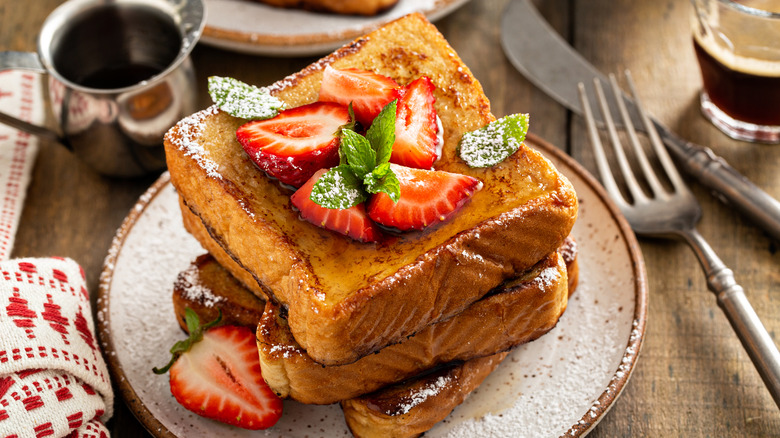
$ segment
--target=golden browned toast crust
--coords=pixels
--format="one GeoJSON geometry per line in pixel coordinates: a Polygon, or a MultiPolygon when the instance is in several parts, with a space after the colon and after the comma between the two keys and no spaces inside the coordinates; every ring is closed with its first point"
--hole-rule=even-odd
{"type": "Polygon", "coordinates": [[[473,175],[485,184],[453,219],[431,230],[410,233],[375,244],[362,244],[299,220],[289,203],[290,192],[269,179],[254,166],[235,139],[235,131],[243,121],[211,108],[183,120],[166,135],[166,153],[172,182],[191,210],[200,217],[215,240],[260,282],[263,290],[273,292],[273,300],[287,308],[290,331],[313,359],[324,364],[344,364],[399,341],[430,324],[457,314],[515,273],[528,269],[563,243],[577,216],[577,199],[571,184],[539,153],[523,145],[510,159],[490,169],[470,169],[456,155],[456,146],[463,133],[477,129],[494,119],[480,85],[440,34],[423,16],[414,14],[394,22],[271,87],[272,92],[293,107],[310,102],[317,98],[322,68],[329,63],[338,68],[356,67],[388,75],[403,85],[424,74],[436,85],[436,108],[444,129],[443,155],[433,166],[438,169],[473,175]]]}
{"type": "Polygon", "coordinates": [[[261,300],[266,300],[268,295],[251,273],[245,269],[233,258],[210,236],[209,232],[198,216],[192,213],[180,196],[179,203],[185,229],[216,259],[219,264],[227,270],[246,287],[254,293],[261,300]]]}
{"type": "Polygon", "coordinates": [[[376,15],[390,8],[396,4],[399,0],[254,0],[256,1],[268,4],[273,6],[287,8],[296,8],[324,12],[349,15],[376,15]]]}
{"type": "Polygon", "coordinates": [[[440,364],[490,355],[536,339],[554,327],[567,306],[568,286],[566,267],[558,252],[553,252],[525,275],[501,287],[498,292],[478,301],[451,318],[424,327],[421,331],[397,344],[391,345],[349,364],[325,367],[314,361],[295,341],[279,308],[269,301],[257,330],[258,345],[262,372],[270,387],[278,394],[308,404],[328,404],[358,396],[413,376],[440,364]]]}
{"type": "Polygon", "coordinates": [[[453,409],[462,403],[502,361],[509,352],[504,352],[485,357],[473,359],[460,364],[448,366],[430,374],[405,382],[387,387],[376,392],[340,402],[348,426],[353,435],[358,438],[407,438],[416,437],[432,428],[435,424],[449,415],[453,409]]]}

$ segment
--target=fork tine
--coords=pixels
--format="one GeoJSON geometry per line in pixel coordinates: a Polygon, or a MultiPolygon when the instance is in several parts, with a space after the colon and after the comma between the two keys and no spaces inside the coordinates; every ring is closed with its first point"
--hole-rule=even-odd
{"type": "Polygon", "coordinates": [[[659,160],[675,190],[679,192],[688,190],[677,169],[670,157],[659,136],[657,130],[644,109],[638,97],[633,79],[629,70],[625,70],[626,79],[636,107],[644,125],[652,146],[659,160]]]}
{"type": "Polygon", "coordinates": [[[594,78],[594,84],[602,115],[605,121],[611,142],[616,155],[618,165],[623,176],[626,185],[633,198],[635,204],[647,202],[648,198],[640,186],[631,168],[616,129],[614,121],[610,111],[609,106],[602,87],[601,82],[598,78],[594,78]]]}
{"type": "MultiPolygon", "coordinates": [[[[635,156],[637,157],[641,169],[647,182],[650,186],[653,197],[665,199],[670,196],[663,187],[658,179],[654,170],[651,166],[646,154],[637,136],[635,128],[627,110],[621,91],[614,74],[610,74],[609,77],[612,90],[628,136],[635,156]]],[[[639,106],[637,97],[634,93],[633,97],[637,106],[639,106]]]]}
{"type": "Polygon", "coordinates": [[[618,186],[610,169],[598,129],[595,122],[590,103],[588,99],[584,84],[580,82],[578,88],[580,99],[584,114],[584,116],[594,151],[597,165],[602,183],[607,191],[618,206],[622,210],[627,203],[618,186]]]}

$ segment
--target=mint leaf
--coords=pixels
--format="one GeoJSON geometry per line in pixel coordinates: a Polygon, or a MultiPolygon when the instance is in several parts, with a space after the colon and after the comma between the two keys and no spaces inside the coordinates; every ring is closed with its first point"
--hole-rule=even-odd
{"type": "Polygon", "coordinates": [[[367,195],[363,189],[362,182],[355,174],[349,165],[340,165],[323,174],[314,185],[310,195],[310,199],[317,204],[325,208],[336,209],[346,209],[365,201],[367,199],[367,195]]]}
{"type": "Polygon", "coordinates": [[[392,152],[392,147],[395,141],[395,129],[397,100],[393,100],[383,108],[374,120],[366,133],[366,137],[376,153],[376,165],[378,165],[389,162],[392,152]]]}
{"type": "Polygon", "coordinates": [[[376,164],[376,154],[367,138],[349,129],[343,129],[341,139],[340,152],[345,157],[349,166],[357,177],[361,179],[367,174],[371,172],[376,164]]]}
{"type": "Polygon", "coordinates": [[[459,156],[471,167],[489,167],[499,163],[517,151],[524,140],[528,130],[529,118],[528,114],[513,114],[499,119],[475,131],[464,134],[459,145],[459,156]]]}
{"type": "Polygon", "coordinates": [[[387,172],[383,176],[379,177],[375,171],[365,177],[364,182],[364,186],[369,193],[374,193],[385,192],[396,204],[400,198],[400,183],[395,174],[388,166],[387,172]]]}
{"type": "Polygon", "coordinates": [[[231,78],[213,76],[208,78],[208,90],[212,99],[220,109],[236,117],[252,120],[272,118],[276,116],[279,110],[284,108],[284,103],[269,93],[266,89],[253,86],[231,78]]]}

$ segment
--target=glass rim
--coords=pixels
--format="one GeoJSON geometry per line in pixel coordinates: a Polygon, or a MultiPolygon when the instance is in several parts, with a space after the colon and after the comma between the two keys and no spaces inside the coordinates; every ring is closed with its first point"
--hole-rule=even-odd
{"type": "Polygon", "coordinates": [[[735,10],[752,15],[764,18],[776,19],[780,20],[780,13],[760,9],[745,5],[733,0],[718,0],[718,4],[719,3],[735,10]]]}

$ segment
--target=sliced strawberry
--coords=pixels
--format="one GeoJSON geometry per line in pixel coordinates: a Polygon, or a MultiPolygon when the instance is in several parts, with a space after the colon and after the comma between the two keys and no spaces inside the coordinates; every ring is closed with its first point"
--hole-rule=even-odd
{"type": "Polygon", "coordinates": [[[400,182],[400,199],[396,204],[386,193],[378,193],[369,199],[367,208],[370,218],[383,225],[401,230],[420,230],[437,222],[445,221],[455,213],[482,185],[480,181],[470,176],[442,171],[420,169],[391,165],[391,168],[400,182]]]}
{"type": "Polygon", "coordinates": [[[370,220],[367,214],[363,203],[354,206],[347,209],[331,209],[320,206],[310,199],[310,195],[315,182],[328,170],[322,169],[314,174],[308,181],[291,196],[291,202],[300,212],[301,218],[321,227],[346,235],[358,241],[367,242],[379,241],[381,232],[377,225],[370,220]]]}
{"type": "Polygon", "coordinates": [[[317,102],[310,104],[282,111],[274,118],[249,122],[238,128],[236,136],[246,152],[259,168],[283,183],[298,187],[310,178],[317,170],[337,165],[339,161],[338,151],[340,139],[335,135],[339,127],[349,122],[350,118],[347,107],[333,103],[317,102]]]}
{"type": "Polygon", "coordinates": [[[409,84],[398,103],[395,130],[396,137],[390,161],[403,166],[425,169],[430,169],[437,158],[436,148],[438,140],[437,134],[438,130],[434,105],[435,101],[433,94],[435,87],[428,77],[422,76],[409,84]]]}
{"type": "Polygon", "coordinates": [[[319,101],[339,103],[345,105],[352,103],[356,119],[367,129],[373,120],[379,113],[383,107],[392,101],[400,97],[400,87],[393,79],[368,71],[350,68],[339,70],[327,65],[323,73],[319,97],[319,101]]]}
{"type": "Polygon", "coordinates": [[[182,406],[202,416],[239,427],[254,430],[269,428],[277,422],[282,413],[282,402],[267,385],[262,377],[255,335],[249,328],[236,326],[221,326],[208,329],[199,342],[194,343],[188,351],[181,354],[170,369],[170,386],[172,394],[182,406]]]}

